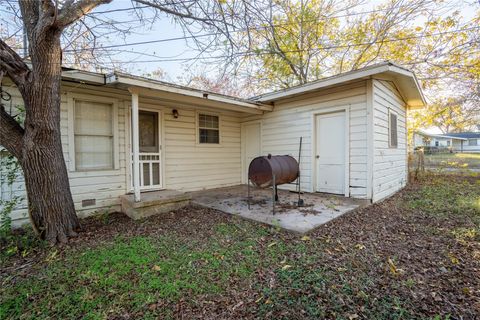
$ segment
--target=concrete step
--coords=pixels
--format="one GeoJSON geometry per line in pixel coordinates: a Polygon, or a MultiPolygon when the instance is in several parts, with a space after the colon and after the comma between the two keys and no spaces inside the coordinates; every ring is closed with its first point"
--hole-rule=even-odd
{"type": "Polygon", "coordinates": [[[159,214],[165,213],[187,206],[190,202],[191,196],[183,192],[172,190],[161,190],[159,191],[141,192],[141,202],[135,202],[133,194],[120,195],[122,212],[129,216],[132,219],[136,220],[159,214]]]}

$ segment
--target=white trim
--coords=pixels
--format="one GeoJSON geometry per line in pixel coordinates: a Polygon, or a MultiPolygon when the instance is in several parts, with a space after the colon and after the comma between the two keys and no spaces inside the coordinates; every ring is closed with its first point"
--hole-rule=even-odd
{"type": "MultiPolygon", "coordinates": [[[[165,113],[166,107],[145,103],[140,103],[139,107],[139,111],[145,111],[154,112],[158,113],[159,121],[158,123],[159,127],[159,132],[160,164],[161,164],[160,168],[161,172],[160,175],[161,181],[160,179],[161,186],[156,185],[155,187],[141,187],[141,191],[146,191],[163,190],[167,188],[166,183],[166,166],[165,162],[166,157],[165,138],[165,113]]],[[[132,163],[131,158],[133,157],[132,152],[131,146],[132,142],[131,137],[131,130],[130,125],[126,129],[127,142],[126,144],[127,166],[127,188],[126,192],[130,193],[134,192],[131,176],[132,176],[132,163]]],[[[130,110],[132,105],[128,105],[128,117],[126,123],[128,122],[130,124],[132,120],[130,110]]]]}
{"type": "Polygon", "coordinates": [[[372,199],[373,195],[373,182],[374,160],[374,103],[375,87],[371,78],[366,81],[366,103],[367,113],[366,117],[367,140],[367,172],[366,191],[366,195],[367,199],[372,199]]]}
{"type": "Polygon", "coordinates": [[[164,116],[163,111],[164,110],[146,107],[142,104],[139,107],[139,111],[144,111],[153,112],[157,113],[158,117],[158,137],[159,149],[160,163],[161,161],[159,170],[161,170],[160,175],[160,186],[158,185],[147,187],[141,187],[142,190],[162,190],[166,188],[164,183],[165,179],[165,155],[164,148],[165,144],[164,135],[164,116]]]}
{"type": "Polygon", "coordinates": [[[241,180],[242,184],[246,184],[248,179],[247,176],[248,176],[248,172],[247,163],[245,162],[246,152],[246,147],[245,128],[246,126],[254,124],[259,124],[260,130],[260,135],[259,139],[260,145],[260,154],[263,154],[263,137],[262,139],[263,125],[262,120],[251,120],[253,121],[242,122],[241,125],[241,171],[242,169],[241,176],[241,180]]]}
{"type": "Polygon", "coordinates": [[[350,196],[350,137],[350,122],[349,118],[350,110],[350,104],[347,105],[328,108],[321,110],[316,110],[311,113],[312,128],[311,133],[312,142],[311,153],[312,176],[311,177],[311,192],[316,192],[317,177],[316,154],[317,138],[316,117],[320,115],[330,114],[337,113],[344,113],[345,121],[345,153],[344,194],[345,198],[350,196]]]}
{"type": "Polygon", "coordinates": [[[203,109],[195,109],[195,146],[198,147],[221,147],[222,145],[222,134],[223,130],[222,125],[223,125],[222,120],[222,115],[219,113],[214,112],[205,110],[203,109]],[[199,140],[199,116],[200,114],[214,116],[218,117],[219,127],[218,129],[219,133],[219,143],[200,143],[199,140]]]}
{"type": "Polygon", "coordinates": [[[266,103],[277,100],[282,99],[312,91],[340,84],[359,79],[366,78],[379,74],[391,75],[396,81],[401,82],[400,84],[405,94],[408,94],[411,101],[411,107],[421,107],[427,104],[417,79],[414,73],[408,70],[388,62],[387,62],[343,73],[302,85],[266,94],[251,98],[260,102],[266,103]]]}
{"type": "Polygon", "coordinates": [[[119,133],[118,121],[119,121],[118,113],[119,105],[119,100],[111,97],[95,96],[71,92],[67,92],[67,109],[68,131],[68,159],[69,163],[68,167],[73,176],[78,176],[81,172],[83,177],[85,173],[92,175],[98,175],[98,173],[116,172],[120,170],[119,133]],[[96,103],[100,103],[111,104],[112,108],[112,117],[113,151],[113,168],[103,169],[97,169],[77,170],[75,160],[75,100],[96,103]]]}

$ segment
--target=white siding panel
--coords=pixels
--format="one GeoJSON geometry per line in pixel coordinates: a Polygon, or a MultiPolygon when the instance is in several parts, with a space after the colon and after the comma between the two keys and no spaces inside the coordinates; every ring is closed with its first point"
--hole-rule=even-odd
{"type": "Polygon", "coordinates": [[[405,104],[397,90],[393,84],[387,81],[379,80],[373,80],[373,105],[374,113],[373,126],[374,138],[373,171],[373,202],[378,201],[393,194],[400,189],[405,186],[407,179],[407,158],[406,123],[406,111],[405,104]],[[389,143],[389,118],[388,120],[389,109],[398,115],[397,121],[398,129],[398,147],[394,148],[390,148],[389,143]]]}
{"type": "MultiPolygon", "coordinates": [[[[348,141],[350,148],[350,196],[360,198],[366,198],[366,173],[367,159],[366,146],[367,142],[366,131],[366,81],[337,87],[283,101],[276,104],[272,113],[265,114],[262,118],[262,150],[264,154],[283,155],[290,155],[298,159],[299,138],[303,137],[301,165],[302,185],[302,191],[314,191],[314,185],[312,161],[314,137],[312,137],[314,114],[337,107],[347,107],[349,111],[350,134],[348,141]]],[[[248,117],[243,120],[250,121],[256,118],[248,117]]],[[[291,186],[282,186],[287,189],[291,186]]]]}

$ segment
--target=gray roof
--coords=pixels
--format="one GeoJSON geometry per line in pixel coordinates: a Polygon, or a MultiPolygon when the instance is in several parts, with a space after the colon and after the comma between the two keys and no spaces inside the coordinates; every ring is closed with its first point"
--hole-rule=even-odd
{"type": "Polygon", "coordinates": [[[444,136],[468,139],[480,139],[480,132],[463,132],[461,133],[453,133],[443,134],[439,136],[444,136]]]}

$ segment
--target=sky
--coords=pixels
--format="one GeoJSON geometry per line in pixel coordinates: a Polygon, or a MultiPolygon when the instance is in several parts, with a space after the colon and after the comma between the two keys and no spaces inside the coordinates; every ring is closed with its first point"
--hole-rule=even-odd
{"type": "MultiPolygon", "coordinates": [[[[182,60],[195,57],[197,53],[192,48],[192,43],[183,39],[166,41],[139,45],[129,45],[121,48],[124,52],[115,52],[114,59],[122,62],[122,69],[128,72],[139,75],[145,75],[159,69],[163,70],[167,76],[165,80],[173,82],[179,82],[179,78],[184,74],[186,70],[209,71],[216,67],[203,63],[209,60],[202,60],[194,62],[182,60]]],[[[139,28],[135,28],[132,32],[121,37],[117,35],[109,37],[102,37],[100,41],[104,46],[142,42],[184,37],[182,30],[169,16],[161,14],[160,18],[155,20],[153,24],[148,23],[139,28]]],[[[128,22],[119,26],[125,28],[135,23],[136,17],[132,11],[119,11],[100,14],[102,12],[128,8],[132,8],[132,0],[115,0],[108,4],[99,6],[93,12],[104,18],[128,22]]],[[[12,16],[7,6],[8,2],[12,2],[16,0],[0,0],[0,15],[3,19],[0,23],[1,36],[10,35],[18,31],[19,25],[10,22],[12,16]]],[[[475,1],[479,0],[453,0],[462,14],[467,19],[472,17],[478,5],[475,1]]],[[[378,0],[369,0],[357,11],[366,11],[371,10],[384,1],[378,0]]],[[[107,70],[113,66],[106,61],[103,65],[107,70]]],[[[20,31],[17,35],[18,42],[22,40],[20,31]]]]}
{"type": "MultiPolygon", "coordinates": [[[[149,55],[136,54],[134,53],[122,53],[115,57],[119,60],[131,62],[122,65],[122,67],[135,74],[146,74],[160,68],[168,75],[166,80],[174,82],[187,70],[194,68],[201,70],[209,69],[208,64],[206,65],[199,61],[193,63],[189,61],[179,61],[179,59],[195,57],[196,52],[188,46],[188,41],[181,40],[163,42],[131,46],[122,49],[144,53],[149,55]],[[175,58],[177,61],[158,61],[159,60],[170,60],[175,58]]],[[[183,33],[181,27],[177,25],[167,16],[163,15],[160,19],[157,19],[153,25],[147,25],[122,39],[109,39],[103,44],[118,44],[166,39],[182,37],[183,33]]],[[[458,9],[466,19],[472,18],[475,12],[474,8],[479,8],[474,0],[466,1],[458,0],[458,9]]],[[[94,12],[113,10],[117,9],[128,8],[132,6],[130,0],[114,0],[112,3],[98,7],[94,12]]],[[[132,21],[132,11],[110,13],[109,15],[116,20],[125,21],[132,21]]],[[[366,2],[358,11],[367,11],[373,9],[384,1],[375,0],[366,2]]]]}

